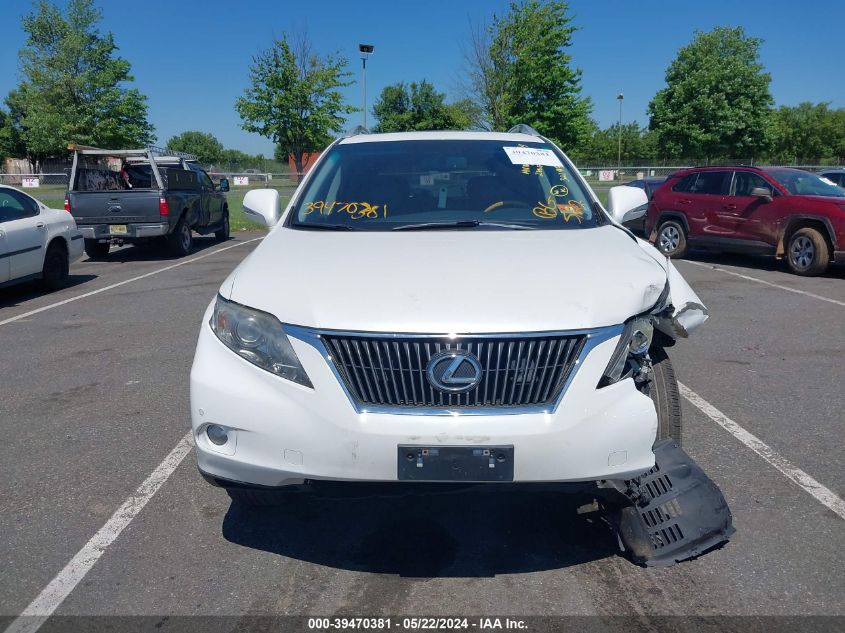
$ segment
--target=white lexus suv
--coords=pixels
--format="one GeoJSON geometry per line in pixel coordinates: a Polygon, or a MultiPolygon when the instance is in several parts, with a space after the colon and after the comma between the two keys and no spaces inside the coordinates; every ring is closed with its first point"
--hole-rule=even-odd
{"type": "Polygon", "coordinates": [[[225,487],[236,501],[262,502],[274,488],[319,481],[536,482],[600,482],[630,492],[630,481],[654,469],[656,440],[680,440],[681,426],[677,384],[665,349],[706,320],[706,309],[669,260],[620,225],[625,213],[647,202],[641,189],[613,188],[608,213],[565,154],[526,125],[507,133],[437,132],[350,135],[328,146],[283,211],[275,189],[253,190],[244,197],[245,211],[273,228],[267,237],[225,280],[203,318],[191,378],[191,414],[199,469],[210,482],[225,487]]]}

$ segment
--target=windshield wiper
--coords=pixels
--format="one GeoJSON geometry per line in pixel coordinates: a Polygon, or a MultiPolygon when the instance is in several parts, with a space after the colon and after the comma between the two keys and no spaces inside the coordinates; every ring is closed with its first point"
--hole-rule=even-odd
{"type": "Polygon", "coordinates": [[[405,225],[396,227],[392,229],[393,231],[414,230],[435,230],[442,229],[487,227],[487,226],[501,228],[524,230],[533,230],[535,227],[529,225],[516,223],[492,222],[476,220],[458,220],[460,221],[438,222],[431,222],[405,225]]]}
{"type": "Polygon", "coordinates": [[[342,231],[353,231],[357,229],[348,225],[340,224],[324,224],[322,223],[318,224],[296,223],[291,225],[293,228],[309,230],[319,230],[342,231]]]}

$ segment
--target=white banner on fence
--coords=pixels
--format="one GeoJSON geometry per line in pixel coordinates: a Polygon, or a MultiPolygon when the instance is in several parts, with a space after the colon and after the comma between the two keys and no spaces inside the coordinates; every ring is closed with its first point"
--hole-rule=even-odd
{"type": "Polygon", "coordinates": [[[234,185],[239,186],[245,186],[249,184],[249,178],[246,176],[235,176],[233,177],[234,181],[234,185]]]}
{"type": "Polygon", "coordinates": [[[36,188],[40,186],[39,178],[31,177],[23,177],[22,180],[22,187],[27,188],[36,188]]]}
{"type": "Polygon", "coordinates": [[[599,170],[599,181],[614,181],[614,170],[599,170]]]}

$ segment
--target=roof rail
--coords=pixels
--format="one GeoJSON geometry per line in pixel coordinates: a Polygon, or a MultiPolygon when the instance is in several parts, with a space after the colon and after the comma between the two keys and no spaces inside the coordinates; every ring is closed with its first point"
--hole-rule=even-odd
{"type": "Polygon", "coordinates": [[[539,132],[532,127],[523,123],[521,123],[514,126],[508,130],[508,133],[521,134],[525,134],[538,137],[542,136],[539,132]]]}
{"type": "Polygon", "coordinates": [[[150,145],[146,149],[155,156],[169,156],[181,158],[187,161],[198,161],[197,155],[189,153],[172,150],[168,148],[162,148],[150,145]]]}

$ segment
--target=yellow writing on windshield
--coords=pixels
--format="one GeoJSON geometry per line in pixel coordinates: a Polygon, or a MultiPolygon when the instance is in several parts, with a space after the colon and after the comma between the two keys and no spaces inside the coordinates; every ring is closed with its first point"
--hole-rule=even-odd
{"type": "Polygon", "coordinates": [[[328,216],[334,213],[346,213],[350,219],[356,220],[364,218],[369,219],[386,218],[388,214],[388,204],[376,205],[369,202],[314,201],[306,204],[305,215],[310,215],[315,212],[323,216],[328,216]]]}
{"type": "Polygon", "coordinates": [[[555,185],[550,190],[550,194],[545,202],[538,202],[536,206],[532,209],[534,215],[542,219],[553,219],[559,216],[566,222],[574,219],[581,223],[583,219],[584,211],[583,205],[575,200],[562,201],[558,202],[557,198],[562,198],[568,195],[569,191],[567,187],[563,185],[555,185]]]}

